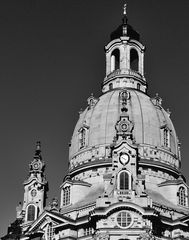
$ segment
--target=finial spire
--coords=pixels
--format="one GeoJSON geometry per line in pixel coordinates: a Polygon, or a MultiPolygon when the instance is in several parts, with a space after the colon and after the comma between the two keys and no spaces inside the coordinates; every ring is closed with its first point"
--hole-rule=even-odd
{"type": "Polygon", "coordinates": [[[36,144],[35,156],[40,156],[41,150],[41,142],[39,141],[37,141],[36,144]]]}
{"type": "Polygon", "coordinates": [[[123,9],[123,15],[127,15],[127,3],[125,3],[123,9]]]}
{"type": "Polygon", "coordinates": [[[123,7],[123,16],[122,20],[123,24],[123,36],[127,36],[127,4],[126,1],[123,7]]]}

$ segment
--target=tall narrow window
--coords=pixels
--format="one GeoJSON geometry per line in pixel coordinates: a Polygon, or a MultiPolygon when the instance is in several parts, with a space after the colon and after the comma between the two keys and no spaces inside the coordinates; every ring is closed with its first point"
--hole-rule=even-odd
{"type": "Polygon", "coordinates": [[[169,131],[166,127],[163,131],[164,145],[165,147],[169,147],[169,131]]]}
{"type": "Polygon", "coordinates": [[[130,52],[130,69],[136,71],[140,70],[139,69],[139,61],[138,52],[134,49],[132,48],[130,52]]]}
{"type": "Polygon", "coordinates": [[[35,211],[36,209],[34,205],[29,205],[27,209],[27,221],[34,221],[35,219],[35,211]]]}
{"type": "Polygon", "coordinates": [[[54,235],[54,230],[52,226],[52,223],[50,223],[47,228],[47,240],[52,240],[54,235]]]}
{"type": "Polygon", "coordinates": [[[111,72],[120,68],[120,53],[118,49],[116,49],[112,52],[111,57],[111,72]]]}
{"type": "Polygon", "coordinates": [[[130,182],[129,184],[130,179],[128,178],[130,178],[129,174],[125,171],[124,171],[120,173],[119,176],[119,181],[118,179],[119,183],[119,189],[122,190],[128,190],[130,187],[130,182]]]}
{"type": "Polygon", "coordinates": [[[186,206],[186,195],[185,188],[184,187],[180,187],[179,189],[178,196],[178,201],[179,205],[186,206]]]}
{"type": "Polygon", "coordinates": [[[63,206],[65,206],[69,204],[70,204],[70,186],[68,186],[64,188],[63,191],[63,206]]]}
{"type": "Polygon", "coordinates": [[[79,135],[80,135],[80,148],[83,148],[85,146],[86,142],[86,130],[83,128],[82,128],[79,135]]]}

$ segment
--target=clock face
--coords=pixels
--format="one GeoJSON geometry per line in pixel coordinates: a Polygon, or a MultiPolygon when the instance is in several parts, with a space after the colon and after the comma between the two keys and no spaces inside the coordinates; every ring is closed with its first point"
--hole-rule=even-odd
{"type": "Polygon", "coordinates": [[[33,189],[31,192],[31,196],[34,197],[38,194],[37,193],[36,189],[33,189]]]}
{"type": "Polygon", "coordinates": [[[129,161],[130,158],[128,154],[127,153],[123,153],[121,154],[119,159],[121,164],[124,165],[126,165],[129,161]]]}

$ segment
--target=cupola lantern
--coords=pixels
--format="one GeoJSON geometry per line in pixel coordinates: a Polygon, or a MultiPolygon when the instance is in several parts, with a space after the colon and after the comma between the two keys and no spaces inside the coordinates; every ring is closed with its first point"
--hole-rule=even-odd
{"type": "Polygon", "coordinates": [[[144,54],[145,48],[139,40],[140,36],[131,26],[127,24],[128,19],[127,18],[126,3],[124,6],[123,14],[122,23],[115,31],[111,33],[110,38],[111,41],[105,46],[106,62],[106,75],[103,84],[102,92],[104,93],[113,89],[120,88],[131,88],[139,90],[145,93],[147,88],[146,81],[144,75],[144,54]]]}

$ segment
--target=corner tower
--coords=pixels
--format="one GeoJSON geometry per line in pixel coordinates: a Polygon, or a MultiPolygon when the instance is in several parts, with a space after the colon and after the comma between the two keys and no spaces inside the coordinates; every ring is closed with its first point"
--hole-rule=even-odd
{"type": "Polygon", "coordinates": [[[30,162],[29,167],[29,174],[28,178],[24,182],[24,198],[23,205],[20,205],[17,209],[17,218],[22,218],[23,224],[27,226],[29,224],[37,218],[43,211],[46,204],[46,200],[48,188],[48,184],[45,178],[44,172],[45,168],[45,164],[42,160],[41,151],[41,146],[40,142],[36,142],[36,148],[34,156],[32,161],[30,162]]]}
{"type": "Polygon", "coordinates": [[[123,14],[122,23],[114,32],[112,32],[110,37],[111,41],[105,46],[106,60],[106,76],[103,82],[103,87],[102,89],[103,93],[113,89],[120,88],[131,88],[140,90],[146,93],[146,81],[144,75],[144,52],[145,48],[140,41],[140,36],[128,23],[127,15],[126,10],[126,3],[124,6],[124,10],[123,14]]]}

